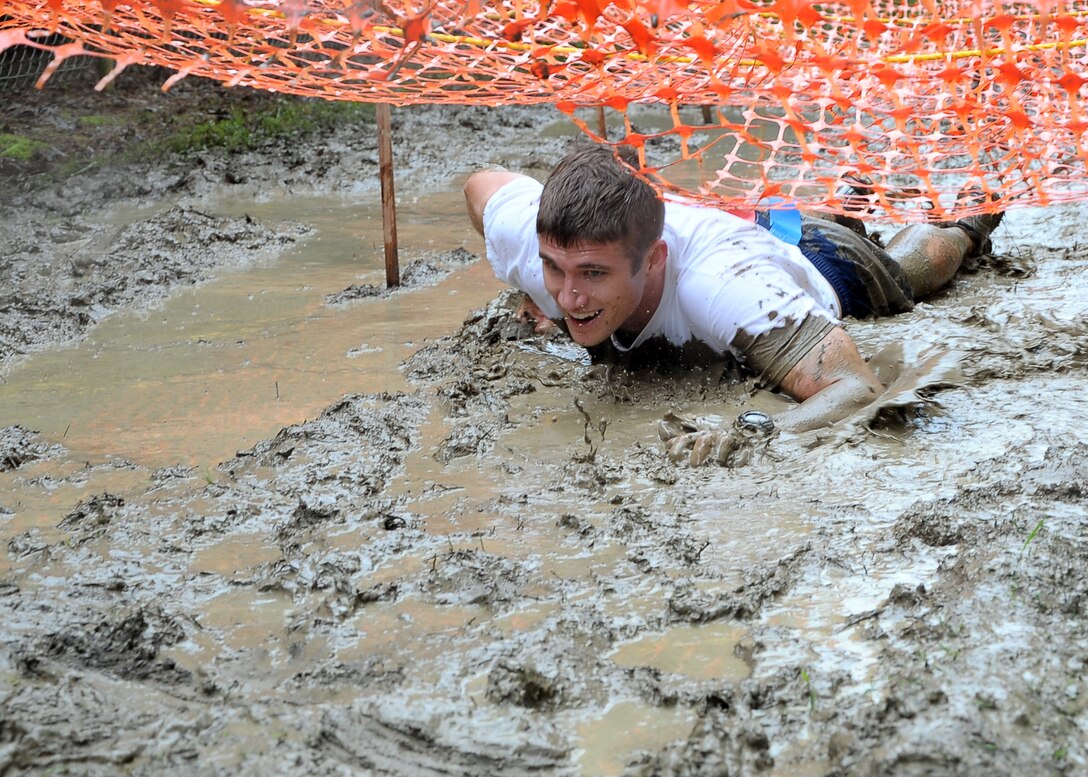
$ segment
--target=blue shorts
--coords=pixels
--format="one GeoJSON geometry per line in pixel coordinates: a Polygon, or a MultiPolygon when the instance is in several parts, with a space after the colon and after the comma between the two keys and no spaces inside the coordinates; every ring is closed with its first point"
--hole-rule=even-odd
{"type": "Polygon", "coordinates": [[[907,311],[913,308],[914,300],[909,280],[902,269],[880,244],[844,225],[827,220],[807,216],[802,219],[801,237],[797,247],[830,283],[841,303],[843,317],[865,318],[872,316],[884,316],[907,311]]]}
{"type": "Polygon", "coordinates": [[[868,301],[866,289],[858,277],[853,263],[841,257],[835,244],[819,229],[805,229],[798,244],[801,251],[828,281],[838,297],[842,308],[842,315],[860,318],[867,317],[873,313],[868,301]]]}

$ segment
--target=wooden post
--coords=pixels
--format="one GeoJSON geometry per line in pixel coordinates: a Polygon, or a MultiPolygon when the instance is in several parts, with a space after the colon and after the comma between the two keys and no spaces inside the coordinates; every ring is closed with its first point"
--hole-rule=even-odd
{"type": "Polygon", "coordinates": [[[386,103],[377,103],[376,108],[380,178],[386,278],[387,287],[396,287],[400,284],[396,222],[393,167],[391,119],[390,106],[386,103]]]}
{"type": "Polygon", "coordinates": [[[602,139],[607,140],[607,126],[604,106],[598,106],[597,111],[598,133],[602,139]]]}

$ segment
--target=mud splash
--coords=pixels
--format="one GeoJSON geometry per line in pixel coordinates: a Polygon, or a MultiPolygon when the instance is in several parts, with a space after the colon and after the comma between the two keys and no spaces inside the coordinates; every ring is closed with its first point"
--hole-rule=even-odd
{"type": "MultiPolygon", "coordinates": [[[[556,336],[535,335],[514,317],[518,299],[485,285],[486,268],[435,246],[421,286],[385,296],[369,270],[347,262],[298,294],[298,330],[276,330],[292,376],[307,353],[356,365],[378,344],[378,359],[294,419],[252,437],[224,432],[220,465],[196,468],[182,457],[137,446],[122,456],[103,434],[74,446],[75,428],[8,427],[0,441],[0,612],[0,771],[292,773],[742,775],[1076,774],[1085,770],[1088,561],[1084,537],[1086,309],[1085,256],[1074,244],[1081,208],[1012,212],[994,242],[1009,255],[960,278],[949,292],[902,317],[849,325],[865,354],[906,342],[901,401],[838,438],[780,437],[743,467],[693,469],[668,462],[654,428],[666,411],[726,420],[744,406],[774,411],[784,400],[711,371],[673,375],[601,370],[556,336]],[[930,347],[963,354],[956,379],[921,358],[930,347]],[[432,328],[461,305],[461,312],[443,337],[432,328]],[[926,374],[956,387],[923,391],[926,374]]],[[[508,165],[543,151],[524,111],[497,126],[508,165]]],[[[428,182],[501,113],[463,111],[440,126],[465,141],[420,177],[428,182]]],[[[142,322],[122,311],[89,331],[86,347],[106,352],[142,322]]],[[[221,271],[197,291],[176,293],[144,318],[152,318],[234,276],[221,271]]],[[[257,415],[270,372],[243,393],[257,415]]],[[[202,353],[232,350],[225,323],[202,353]]],[[[285,268],[251,267],[235,273],[267,273],[265,287],[285,268]]],[[[281,223],[273,197],[258,224],[281,223]]],[[[420,228],[445,240],[443,221],[420,228]]]]}

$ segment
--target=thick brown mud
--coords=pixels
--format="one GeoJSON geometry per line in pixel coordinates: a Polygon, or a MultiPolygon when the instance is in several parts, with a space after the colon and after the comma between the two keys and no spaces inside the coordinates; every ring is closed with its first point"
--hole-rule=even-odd
{"type": "MultiPolygon", "coordinates": [[[[559,334],[537,335],[514,315],[519,300],[493,283],[457,202],[457,186],[477,162],[543,172],[571,141],[550,109],[395,110],[406,288],[381,289],[381,246],[372,219],[377,193],[374,140],[354,127],[314,134],[299,147],[204,155],[191,171],[166,158],[148,168],[99,169],[45,192],[14,176],[3,211],[4,368],[0,404],[0,774],[799,775],[1074,775],[1088,772],[1088,536],[1086,532],[1088,303],[1082,205],[1010,212],[994,239],[999,255],[962,274],[948,291],[893,320],[849,323],[862,352],[879,360],[892,387],[878,410],[819,433],[777,437],[722,466],[694,468],[668,461],[656,427],[670,411],[705,426],[730,420],[742,406],[776,411],[787,402],[717,368],[672,374],[597,367],[559,334]]],[[[26,103],[83,105],[88,96],[46,90],[26,103]]]]}

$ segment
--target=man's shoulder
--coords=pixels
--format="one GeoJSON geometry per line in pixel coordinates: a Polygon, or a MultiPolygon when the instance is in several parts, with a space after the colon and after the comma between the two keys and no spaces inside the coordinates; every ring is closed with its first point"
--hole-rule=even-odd
{"type": "Polygon", "coordinates": [[[496,180],[497,185],[491,193],[486,205],[486,211],[492,211],[512,202],[516,202],[518,208],[533,206],[538,202],[543,184],[528,176],[510,173],[511,177],[496,180]]]}
{"type": "Polygon", "coordinates": [[[752,222],[732,213],[702,205],[680,202],[667,202],[666,207],[664,238],[676,254],[675,258],[683,265],[696,264],[704,260],[711,260],[720,267],[721,259],[750,253],[768,237],[766,231],[752,222]]]}
{"type": "Polygon", "coordinates": [[[470,175],[463,186],[463,191],[471,223],[481,235],[486,232],[491,215],[502,201],[507,200],[525,187],[523,180],[532,181],[532,179],[517,173],[513,173],[501,168],[480,168],[470,175]]]}
{"type": "Polygon", "coordinates": [[[666,224],[671,221],[681,224],[689,224],[699,226],[711,225],[723,229],[741,231],[748,230],[754,226],[754,220],[746,214],[742,215],[724,208],[719,208],[673,196],[668,196],[664,199],[666,211],[666,224]]]}

